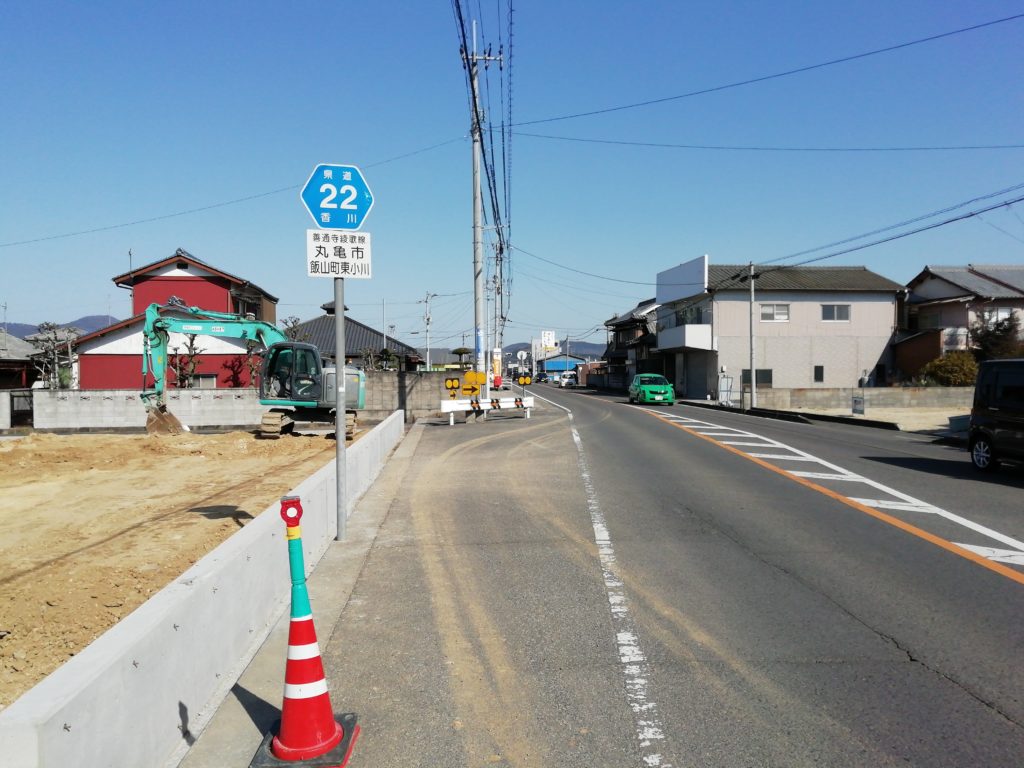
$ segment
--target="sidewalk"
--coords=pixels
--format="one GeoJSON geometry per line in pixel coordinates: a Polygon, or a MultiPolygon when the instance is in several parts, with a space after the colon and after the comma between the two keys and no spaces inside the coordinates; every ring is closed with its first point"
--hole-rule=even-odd
{"type": "MultiPolygon", "coordinates": [[[[242,768],[248,766],[265,734],[271,731],[280,716],[284,670],[287,654],[290,614],[287,607],[259,651],[218,709],[208,727],[193,741],[186,735],[190,748],[178,765],[182,768],[242,768]]],[[[333,543],[307,580],[319,645],[324,648],[338,623],[381,525],[404,479],[424,428],[420,422],[409,430],[371,488],[360,501],[349,520],[346,541],[333,543]]],[[[344,709],[345,701],[331,698],[336,709],[344,709]]]]}
{"type": "MultiPolygon", "coordinates": [[[[781,413],[797,415],[813,420],[817,418],[829,421],[836,420],[856,426],[858,421],[863,421],[865,427],[876,426],[875,422],[900,431],[930,435],[937,438],[966,445],[970,409],[928,408],[868,408],[864,415],[855,415],[847,408],[816,410],[796,408],[781,413]]],[[[680,404],[718,410],[738,411],[699,400],[680,400],[680,404]]]]}

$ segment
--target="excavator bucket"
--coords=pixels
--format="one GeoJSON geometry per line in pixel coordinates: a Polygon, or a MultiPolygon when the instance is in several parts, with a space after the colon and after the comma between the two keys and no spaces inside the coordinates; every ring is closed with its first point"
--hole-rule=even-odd
{"type": "Polygon", "coordinates": [[[147,415],[146,430],[148,434],[153,435],[165,434],[176,435],[189,430],[187,426],[183,425],[177,417],[167,410],[166,405],[161,404],[147,409],[147,415]]]}

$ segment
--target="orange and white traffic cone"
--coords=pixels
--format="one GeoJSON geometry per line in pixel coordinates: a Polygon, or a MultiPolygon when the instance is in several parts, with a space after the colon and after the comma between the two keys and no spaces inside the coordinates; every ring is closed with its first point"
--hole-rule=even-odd
{"type": "Polygon", "coordinates": [[[271,768],[275,766],[301,766],[305,768],[342,768],[346,765],[360,730],[354,714],[341,715],[339,723],[333,712],[316,635],[306,584],[299,522],[303,513],[299,497],[284,497],[281,501],[281,515],[286,525],[292,588],[291,613],[282,714],[277,736],[266,735],[249,768],[271,768]]]}

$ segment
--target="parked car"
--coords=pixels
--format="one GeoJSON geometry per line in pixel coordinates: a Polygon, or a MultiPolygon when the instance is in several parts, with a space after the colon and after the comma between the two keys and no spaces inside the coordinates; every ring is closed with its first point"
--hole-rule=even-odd
{"type": "Polygon", "coordinates": [[[673,386],[665,377],[659,374],[637,374],[633,379],[628,389],[628,399],[630,403],[650,403],[654,402],[670,405],[674,403],[675,395],[673,386]]]}
{"type": "Polygon", "coordinates": [[[561,388],[569,388],[577,386],[577,379],[575,374],[569,373],[565,373],[560,377],[558,385],[561,388]]]}
{"type": "Polygon", "coordinates": [[[982,362],[979,367],[969,429],[969,450],[972,463],[979,471],[990,471],[996,469],[1002,460],[1024,461],[1024,359],[1005,359],[982,362]]]}

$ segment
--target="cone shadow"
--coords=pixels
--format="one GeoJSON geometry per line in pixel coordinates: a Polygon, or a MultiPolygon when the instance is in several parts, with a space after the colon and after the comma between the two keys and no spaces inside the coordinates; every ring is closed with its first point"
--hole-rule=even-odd
{"type": "Polygon", "coordinates": [[[268,733],[281,717],[281,710],[237,683],[230,689],[260,733],[268,733]]]}

